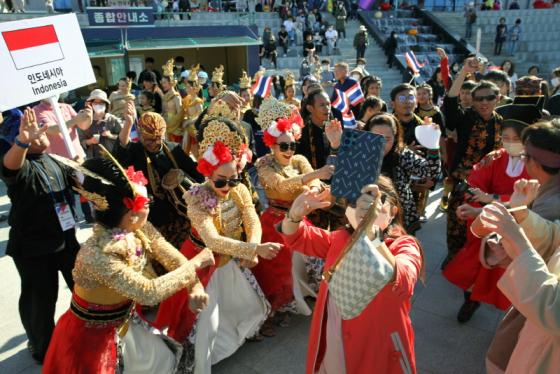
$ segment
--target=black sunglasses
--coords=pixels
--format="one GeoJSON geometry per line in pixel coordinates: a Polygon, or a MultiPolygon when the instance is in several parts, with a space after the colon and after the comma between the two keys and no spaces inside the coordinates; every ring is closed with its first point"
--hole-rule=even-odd
{"type": "Polygon", "coordinates": [[[481,96],[475,96],[474,95],[473,100],[477,102],[488,101],[492,101],[496,99],[497,97],[497,95],[491,94],[493,95],[481,96]]]}
{"type": "Polygon", "coordinates": [[[234,178],[230,179],[223,179],[213,180],[213,182],[216,188],[223,188],[227,185],[230,187],[235,187],[240,184],[242,180],[239,178],[234,178]]]}
{"type": "Polygon", "coordinates": [[[276,143],[279,147],[280,151],[285,152],[286,152],[289,150],[296,151],[296,150],[298,143],[299,142],[279,142],[281,143],[276,143]]]}

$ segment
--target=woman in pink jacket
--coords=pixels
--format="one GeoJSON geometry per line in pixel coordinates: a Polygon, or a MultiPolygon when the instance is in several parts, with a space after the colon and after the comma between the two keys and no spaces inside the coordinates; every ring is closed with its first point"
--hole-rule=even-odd
{"type": "MultiPolygon", "coordinates": [[[[306,374],[318,374],[406,373],[416,373],[414,349],[414,334],[409,315],[414,287],[419,275],[423,270],[423,257],[421,247],[414,237],[407,235],[402,225],[402,216],[397,193],[388,178],[381,177],[377,186],[365,186],[355,209],[347,209],[347,215],[354,228],[376,200],[378,215],[369,239],[378,244],[377,249],[394,267],[394,278],[383,288],[358,317],[343,321],[333,299],[329,297],[328,284],[322,280],[312,322],[307,357],[306,374]]],[[[301,223],[305,215],[329,205],[325,195],[306,191],[296,199],[282,223],[281,232],[286,245],[308,255],[325,259],[325,268],[329,268],[337,259],[352,234],[352,227],[331,232],[301,223]]]]}

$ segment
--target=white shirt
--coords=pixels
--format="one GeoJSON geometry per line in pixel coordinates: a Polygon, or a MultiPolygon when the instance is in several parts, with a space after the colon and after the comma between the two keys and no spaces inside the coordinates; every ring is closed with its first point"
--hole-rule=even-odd
{"type": "Polygon", "coordinates": [[[336,30],[332,29],[328,30],[327,30],[325,34],[326,39],[331,39],[336,40],[338,36],[338,32],[336,30]]]}
{"type": "Polygon", "coordinates": [[[283,23],[287,32],[291,32],[292,31],[294,27],[294,23],[289,19],[288,19],[283,22],[285,23],[283,23]]]}

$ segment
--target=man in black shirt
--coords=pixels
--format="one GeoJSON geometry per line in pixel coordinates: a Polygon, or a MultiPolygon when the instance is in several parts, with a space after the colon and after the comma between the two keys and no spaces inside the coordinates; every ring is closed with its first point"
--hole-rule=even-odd
{"type": "Polygon", "coordinates": [[[10,230],[6,253],[12,257],[21,279],[21,293],[19,301],[20,317],[29,340],[28,347],[34,359],[41,363],[46,353],[54,327],[54,318],[56,302],[58,295],[58,271],[61,272],[69,289],[73,288],[72,270],[79,247],[75,234],[76,215],[73,206],[74,198],[71,187],[72,181],[71,170],[56,161],[44,152],[50,144],[46,134],[47,127],[39,128],[34,112],[30,109],[26,109],[12,146],[4,156],[0,168],[0,176],[7,186],[7,192],[12,204],[9,216],[10,230]]]}
{"type": "Polygon", "coordinates": [[[278,42],[279,46],[283,49],[284,58],[286,56],[288,52],[289,38],[288,33],[284,25],[282,25],[280,30],[278,33],[278,42]]]}
{"type": "Polygon", "coordinates": [[[409,84],[405,83],[398,85],[392,89],[390,96],[394,114],[399,121],[404,131],[404,143],[410,146],[416,143],[415,130],[416,126],[420,125],[424,122],[414,113],[417,106],[416,92],[416,88],[409,84]]]}
{"type": "Polygon", "coordinates": [[[115,146],[113,154],[124,167],[134,166],[135,170],[143,172],[148,179],[148,193],[153,197],[153,202],[148,219],[168,241],[179,249],[189,233],[190,224],[186,215],[186,206],[182,199],[181,185],[188,190],[189,186],[183,177],[187,178],[194,182],[201,182],[205,179],[196,171],[196,164],[183,150],[180,144],[165,141],[166,123],[161,115],[151,112],[144,113],[140,118],[138,125],[140,141],[136,143],[130,142],[130,133],[135,115],[134,108],[131,104],[127,109],[125,115],[124,125],[119,135],[119,141],[115,146]]]}
{"type": "Polygon", "coordinates": [[[155,62],[153,58],[148,56],[145,60],[145,68],[140,74],[138,80],[138,85],[141,86],[146,77],[149,72],[153,72],[156,76],[157,80],[156,84],[160,82],[162,77],[161,72],[154,68],[154,64],[155,62]]]}

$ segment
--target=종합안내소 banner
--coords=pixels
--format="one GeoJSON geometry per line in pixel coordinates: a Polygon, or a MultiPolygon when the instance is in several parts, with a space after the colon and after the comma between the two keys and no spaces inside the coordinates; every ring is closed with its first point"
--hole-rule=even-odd
{"type": "Polygon", "coordinates": [[[3,111],[51,97],[95,82],[95,77],[75,13],[54,16],[20,20],[9,22],[0,23],[0,69],[3,73],[0,82],[0,87],[4,93],[0,98],[0,110],[3,111]]]}

